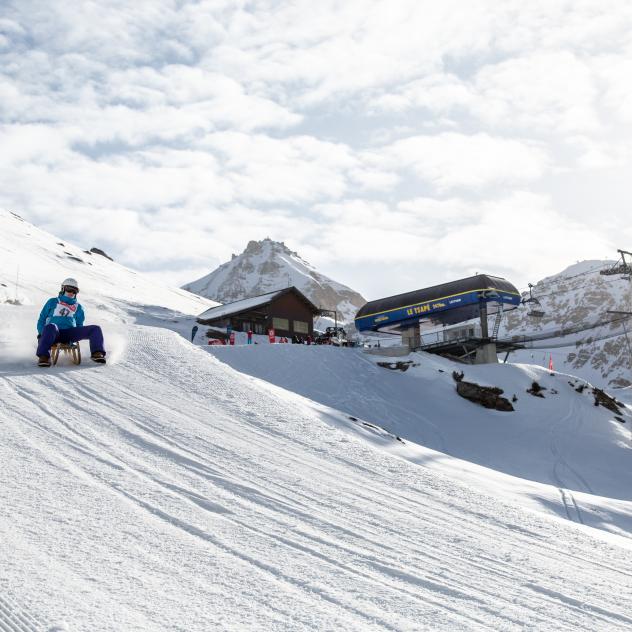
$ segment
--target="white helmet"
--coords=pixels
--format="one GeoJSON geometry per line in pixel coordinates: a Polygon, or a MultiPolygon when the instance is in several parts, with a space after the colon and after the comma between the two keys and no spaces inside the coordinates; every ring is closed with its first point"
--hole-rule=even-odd
{"type": "Polygon", "coordinates": [[[79,286],[77,281],[73,278],[67,278],[62,282],[61,287],[62,294],[64,292],[65,292],[66,287],[68,287],[74,289],[78,292],[79,290],[79,286]]]}

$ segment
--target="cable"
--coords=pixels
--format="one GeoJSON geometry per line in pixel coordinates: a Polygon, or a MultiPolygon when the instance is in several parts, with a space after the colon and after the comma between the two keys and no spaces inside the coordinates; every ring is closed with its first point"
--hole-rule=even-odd
{"type": "MultiPolygon", "coordinates": [[[[603,326],[628,320],[630,316],[625,317],[599,321],[592,324],[559,329],[551,332],[542,333],[539,335],[515,335],[510,338],[498,339],[503,342],[508,342],[525,343],[529,342],[547,340],[555,338],[561,338],[565,336],[579,333],[603,326]]],[[[616,335],[623,335],[622,332],[616,335]]],[[[576,344],[574,342],[570,344],[576,344]]]]}
{"type": "Polygon", "coordinates": [[[609,335],[600,337],[590,338],[586,340],[580,340],[573,342],[556,343],[538,346],[531,345],[523,347],[526,349],[542,349],[565,348],[573,346],[576,347],[600,341],[614,338],[624,336],[626,332],[619,332],[609,335]]]}

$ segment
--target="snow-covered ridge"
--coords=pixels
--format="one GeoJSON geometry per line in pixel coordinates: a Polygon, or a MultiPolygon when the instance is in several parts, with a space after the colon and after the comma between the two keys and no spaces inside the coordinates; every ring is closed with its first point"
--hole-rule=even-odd
{"type": "MultiPolygon", "coordinates": [[[[171,310],[188,314],[197,314],[217,303],[178,288],[172,288],[155,281],[89,250],[95,243],[81,247],[44,231],[29,223],[10,211],[0,210],[0,303],[12,303],[41,306],[45,300],[58,292],[62,279],[69,277],[75,277],[80,285],[80,302],[88,306],[94,319],[95,314],[113,314],[118,304],[133,306],[153,306],[157,309],[171,310]]],[[[125,311],[125,318],[129,318],[134,310],[125,311]]]]}
{"type": "Polygon", "coordinates": [[[314,267],[302,259],[297,253],[292,251],[282,242],[276,242],[269,239],[258,241],[250,241],[242,254],[232,256],[232,260],[219,266],[216,270],[202,278],[183,286],[183,288],[221,303],[228,303],[292,286],[296,287],[302,292],[317,306],[324,309],[337,310],[344,321],[351,322],[357,311],[366,301],[360,294],[316,271],[314,267]]]}

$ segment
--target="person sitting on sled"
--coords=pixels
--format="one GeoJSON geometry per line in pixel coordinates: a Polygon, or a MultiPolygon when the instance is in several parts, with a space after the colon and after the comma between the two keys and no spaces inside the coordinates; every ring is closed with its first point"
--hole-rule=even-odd
{"type": "Polygon", "coordinates": [[[38,345],[36,353],[39,367],[51,367],[50,351],[53,344],[57,343],[68,344],[88,339],[90,343],[91,357],[95,362],[106,363],[103,335],[100,327],[96,325],[83,326],[85,317],[83,308],[77,301],[77,296],[79,289],[77,281],[72,278],[68,278],[63,281],[58,297],[48,299],[40,314],[37,325],[38,337],[38,345]]]}

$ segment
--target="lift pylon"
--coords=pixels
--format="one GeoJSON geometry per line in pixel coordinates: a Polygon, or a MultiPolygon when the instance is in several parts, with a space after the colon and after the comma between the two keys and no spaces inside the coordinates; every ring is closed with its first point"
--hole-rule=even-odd
{"type": "Polygon", "coordinates": [[[615,275],[620,274],[628,277],[632,276],[632,252],[630,252],[619,249],[617,251],[620,255],[619,260],[611,267],[605,270],[600,271],[600,275],[615,275]],[[626,255],[630,257],[631,261],[629,264],[626,260],[626,255]]]}

